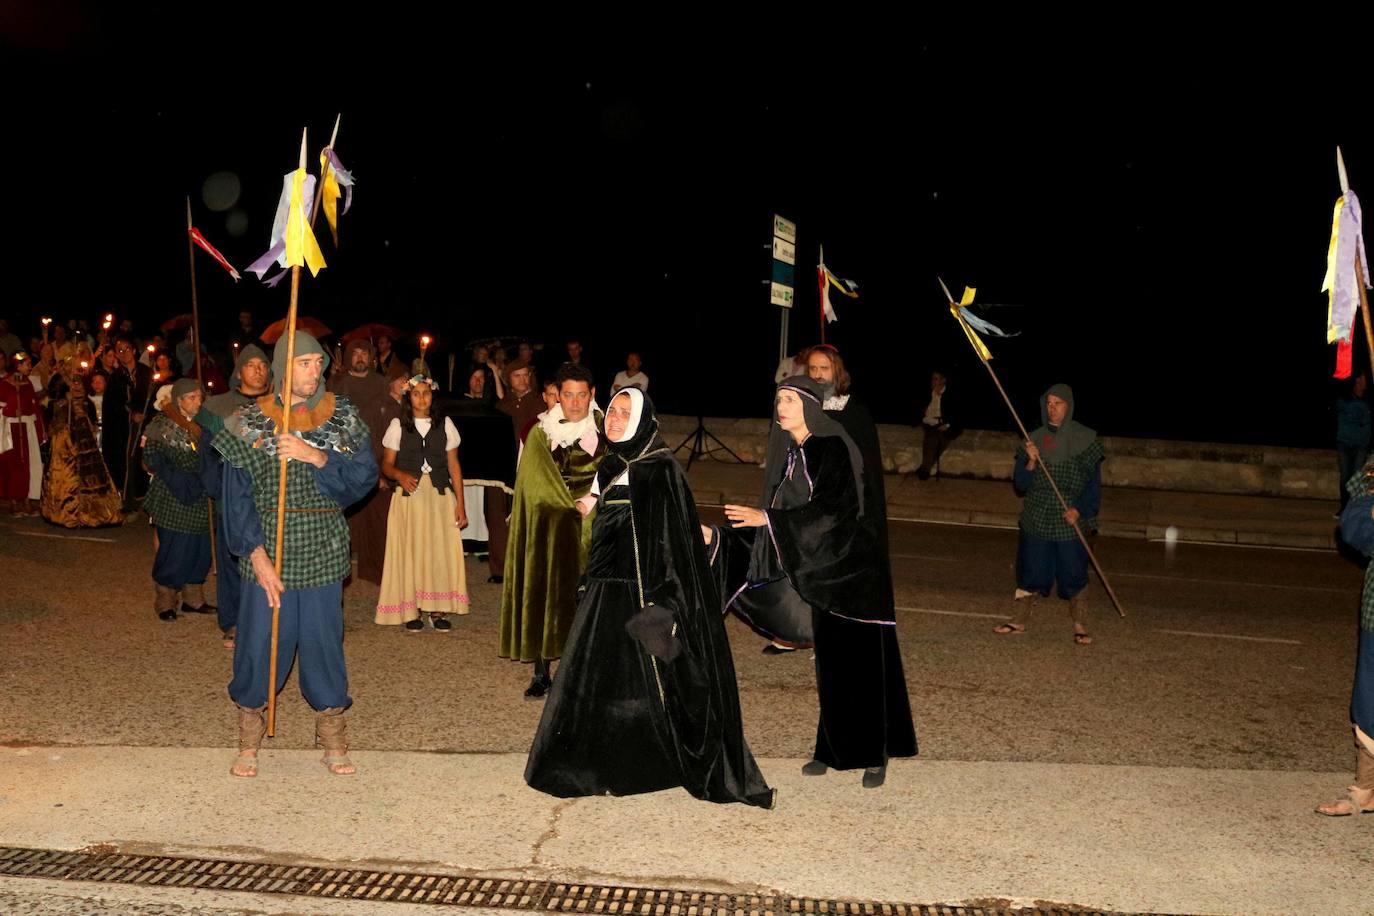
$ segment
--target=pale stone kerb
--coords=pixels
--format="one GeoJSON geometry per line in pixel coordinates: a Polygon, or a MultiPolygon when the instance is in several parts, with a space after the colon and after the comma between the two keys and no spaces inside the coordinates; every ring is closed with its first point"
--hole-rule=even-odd
{"type": "MultiPolygon", "coordinates": [[[[1326,450],[1218,443],[1199,443],[1103,436],[1101,441],[1109,459],[1103,467],[1104,484],[1108,486],[1186,492],[1274,496],[1313,499],[1336,499],[1339,492],[1334,452],[1326,450]]],[[[952,442],[939,463],[944,476],[989,480],[1010,480],[1021,437],[1010,431],[969,429],[952,442]]],[[[706,428],[743,459],[755,463],[763,460],[770,420],[763,418],[728,419],[706,418],[706,428]]],[[[886,473],[913,473],[922,461],[922,431],[911,425],[879,424],[878,431],[886,473]]],[[[695,417],[659,415],[664,438],[674,447],[696,427],[695,417]]]]}

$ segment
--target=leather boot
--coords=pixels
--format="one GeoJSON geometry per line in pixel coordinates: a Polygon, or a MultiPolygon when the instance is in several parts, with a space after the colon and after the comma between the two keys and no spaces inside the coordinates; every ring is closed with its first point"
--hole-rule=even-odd
{"type": "Polygon", "coordinates": [[[216,612],[217,608],[207,603],[204,591],[204,583],[198,583],[185,585],[181,595],[182,601],[180,609],[182,613],[195,613],[206,614],[216,612]]]}
{"type": "Polygon", "coordinates": [[[156,588],[154,609],[160,619],[164,621],[172,621],[177,619],[177,603],[178,596],[176,590],[157,584],[156,588]]]}
{"type": "Polygon", "coordinates": [[[316,746],[324,749],[325,753],[322,762],[334,775],[353,775],[350,773],[341,773],[333,768],[340,766],[353,767],[348,754],[344,708],[336,707],[318,711],[316,715],[316,746]]]}
{"type": "Polygon", "coordinates": [[[253,777],[257,775],[258,763],[257,754],[266,731],[265,706],[253,709],[236,706],[238,714],[238,743],[239,755],[231,768],[231,775],[242,777],[253,777]],[[253,753],[245,755],[249,751],[253,753]]]}

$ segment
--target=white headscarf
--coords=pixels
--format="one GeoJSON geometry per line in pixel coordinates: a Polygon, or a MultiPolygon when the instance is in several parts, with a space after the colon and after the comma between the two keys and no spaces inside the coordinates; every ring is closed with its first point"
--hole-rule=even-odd
{"type": "Polygon", "coordinates": [[[639,388],[627,387],[616,393],[608,404],[608,408],[618,397],[627,396],[630,400],[630,416],[625,430],[619,439],[611,441],[621,441],[633,438],[637,431],[643,409],[643,393],[639,388]]]}

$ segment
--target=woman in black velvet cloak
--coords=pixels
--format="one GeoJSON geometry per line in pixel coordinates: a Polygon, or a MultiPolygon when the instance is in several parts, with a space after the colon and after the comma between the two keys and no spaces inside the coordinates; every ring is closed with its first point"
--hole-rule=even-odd
{"type": "Polygon", "coordinates": [[[769,637],[795,638],[808,611],[814,649],[820,710],[814,759],[802,768],[807,775],[821,775],[828,769],[865,769],[863,785],[872,788],[883,784],[888,757],[915,756],[917,746],[896,631],[894,607],[879,513],[866,510],[862,499],[864,466],[859,448],[838,421],[822,410],[822,391],[815,381],[798,375],[779,384],[767,456],[762,510],[733,504],[724,507],[733,529],[712,532],[713,556],[724,593],[751,625],[769,637]]]}
{"type": "Polygon", "coordinates": [[[775,801],[743,737],[736,680],[719,598],[701,538],[695,505],[681,468],[660,437],[652,403],[637,389],[626,389],[612,399],[606,415],[608,451],[598,471],[595,492],[600,493],[582,596],[527,762],[525,778],[529,786],[555,796],[628,795],[682,786],[695,797],[717,802],[740,802],[767,808],[775,801]]]}

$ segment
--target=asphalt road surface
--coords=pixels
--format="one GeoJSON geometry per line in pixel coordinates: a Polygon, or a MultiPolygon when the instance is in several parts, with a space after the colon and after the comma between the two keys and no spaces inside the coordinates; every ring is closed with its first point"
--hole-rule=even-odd
{"type": "MultiPolygon", "coordinates": [[[[1129,616],[1119,619],[1098,583],[1090,587],[1091,647],[1075,646],[1063,601],[1044,601],[1027,634],[996,637],[991,628],[1009,614],[1015,531],[894,522],[891,533],[900,638],[922,756],[928,759],[1118,764],[1338,772],[1352,767],[1348,707],[1356,641],[1361,569],[1332,553],[1097,539],[1096,549],[1129,616]]],[[[110,531],[65,532],[35,520],[0,520],[0,744],[231,747],[236,737],[226,687],[231,654],[221,646],[213,616],[159,622],[152,611],[151,530],[138,523],[110,531]]],[[[358,760],[370,749],[519,753],[529,747],[541,706],[520,697],[531,669],[496,657],[500,587],[486,584],[486,564],[467,561],[471,610],[448,634],[374,626],[375,586],[359,581],[345,590],[347,652],[354,706],[349,735],[358,760]]],[[[810,652],[764,657],[761,640],[732,618],[729,625],[748,739],[758,757],[808,757],[817,721],[810,652]]],[[[314,730],[293,678],[280,700],[277,747],[309,747],[314,730]]]]}

